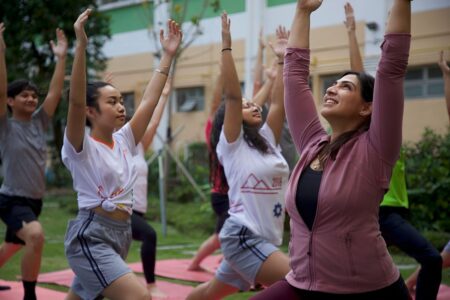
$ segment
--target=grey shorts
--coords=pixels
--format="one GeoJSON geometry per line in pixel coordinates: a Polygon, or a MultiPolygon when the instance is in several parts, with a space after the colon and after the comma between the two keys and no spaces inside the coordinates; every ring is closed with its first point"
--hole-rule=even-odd
{"type": "Polygon", "coordinates": [[[75,272],[75,277],[71,287],[73,292],[83,299],[94,299],[101,294],[104,289],[110,285],[113,281],[126,274],[132,272],[124,261],[125,257],[126,258],[131,241],[131,227],[130,222],[122,222],[113,220],[99,215],[87,210],[80,210],[76,218],[69,221],[64,243],[65,249],[65,253],[71,268],[75,272]]]}
{"type": "Polygon", "coordinates": [[[222,250],[224,257],[215,275],[218,280],[244,291],[248,290],[255,282],[256,276],[260,268],[269,255],[278,250],[278,248],[261,237],[254,234],[246,227],[228,218],[225,222],[219,235],[222,250]]]}

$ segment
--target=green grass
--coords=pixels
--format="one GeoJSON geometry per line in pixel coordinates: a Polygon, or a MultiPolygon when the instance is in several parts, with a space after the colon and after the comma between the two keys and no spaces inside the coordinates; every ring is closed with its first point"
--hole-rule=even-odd
{"type": "MultiPolygon", "coordinates": [[[[190,258],[201,243],[212,231],[214,227],[214,219],[207,203],[171,203],[167,204],[168,219],[167,236],[162,236],[162,229],[159,219],[159,201],[151,199],[149,205],[149,211],[148,216],[152,216],[150,222],[158,234],[158,247],[174,245],[183,245],[183,249],[163,249],[157,251],[157,259],[178,258],[190,258]]],[[[68,267],[64,252],[63,240],[68,220],[76,216],[76,203],[74,193],[49,196],[45,199],[42,214],[40,219],[45,231],[46,241],[44,249],[41,272],[59,271],[68,267]]],[[[20,273],[20,262],[21,254],[20,252],[0,269],[0,278],[7,280],[16,280],[20,273]]],[[[140,243],[133,242],[129,251],[127,262],[135,262],[140,260],[140,243]]],[[[415,261],[404,254],[396,252],[393,256],[395,263],[405,265],[414,265],[415,261]]],[[[248,299],[253,292],[235,294],[225,299],[238,300],[248,299]]],[[[443,283],[450,284],[450,269],[443,271],[443,283]]],[[[157,279],[183,284],[196,285],[192,283],[163,278],[157,279]]],[[[401,270],[403,278],[407,278],[414,269],[401,270]]],[[[52,285],[40,285],[44,287],[66,291],[66,288],[52,285]]],[[[4,236],[5,228],[4,224],[0,222],[0,236],[4,236]]],[[[287,251],[287,237],[282,247],[283,251],[287,251]]]]}

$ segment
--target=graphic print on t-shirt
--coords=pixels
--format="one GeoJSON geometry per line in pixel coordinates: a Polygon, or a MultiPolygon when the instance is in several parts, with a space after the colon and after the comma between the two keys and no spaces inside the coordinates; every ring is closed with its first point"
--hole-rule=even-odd
{"type": "Polygon", "coordinates": [[[280,189],[281,191],[282,183],[282,176],[273,177],[271,185],[267,184],[263,179],[259,179],[257,176],[251,173],[246,179],[244,183],[240,188],[242,193],[261,194],[277,194],[280,189]]]}
{"type": "Polygon", "coordinates": [[[282,214],[282,208],[283,210],[281,203],[280,204],[279,202],[274,205],[273,214],[274,212],[274,217],[279,218],[282,214]]]}

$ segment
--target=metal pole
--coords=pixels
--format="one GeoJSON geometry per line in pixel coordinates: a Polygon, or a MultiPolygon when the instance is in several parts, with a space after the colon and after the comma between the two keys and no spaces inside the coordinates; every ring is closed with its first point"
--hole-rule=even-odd
{"type": "Polygon", "coordinates": [[[162,229],[162,233],[165,238],[167,234],[166,208],[165,210],[166,195],[164,185],[165,187],[164,180],[165,182],[164,165],[164,156],[162,150],[161,151],[158,157],[159,179],[159,183],[160,205],[161,217],[162,229]]]}

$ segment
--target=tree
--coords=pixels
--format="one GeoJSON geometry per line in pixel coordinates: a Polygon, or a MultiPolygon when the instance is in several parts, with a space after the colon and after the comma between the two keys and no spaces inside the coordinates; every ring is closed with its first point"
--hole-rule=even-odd
{"type": "MultiPolygon", "coordinates": [[[[69,49],[73,46],[75,39],[73,24],[81,12],[88,7],[93,7],[94,11],[90,18],[89,25],[86,30],[90,39],[90,44],[87,50],[88,66],[91,77],[98,71],[105,69],[106,58],[102,52],[102,46],[110,36],[109,17],[96,10],[97,6],[97,0],[1,0],[0,5],[0,22],[5,22],[6,30],[4,35],[7,46],[6,58],[8,73],[8,82],[20,78],[28,78],[38,85],[42,99],[46,93],[55,65],[49,41],[55,39],[55,29],[59,27],[64,30],[69,42],[69,49]]],[[[62,100],[53,119],[53,128],[55,151],[55,159],[60,163],[59,153],[62,146],[62,129],[65,122],[67,107],[67,102],[62,100]]],[[[70,70],[72,58],[69,51],[66,66],[70,70]]]]}
{"type": "MultiPolygon", "coordinates": [[[[203,34],[201,26],[201,21],[209,8],[215,13],[219,12],[221,8],[221,0],[198,0],[195,2],[201,2],[200,9],[197,13],[189,13],[190,10],[194,1],[184,0],[162,0],[160,1],[155,1],[154,10],[159,5],[166,3],[168,3],[170,8],[170,17],[179,24],[184,24],[189,22],[188,28],[184,27],[183,30],[183,39],[182,43],[178,49],[177,54],[172,64],[172,74],[176,74],[175,73],[179,59],[183,52],[195,41],[197,37],[203,34]]],[[[149,27],[149,33],[152,38],[156,50],[153,55],[158,59],[161,55],[162,50],[159,43],[159,28],[154,28],[152,23],[149,27]]],[[[167,142],[170,144],[172,140],[170,114],[169,112],[168,128],[166,136],[167,142]]],[[[168,111],[172,112],[172,101],[169,101],[168,106],[168,111]]],[[[163,23],[158,25],[162,27],[163,23]]]]}

